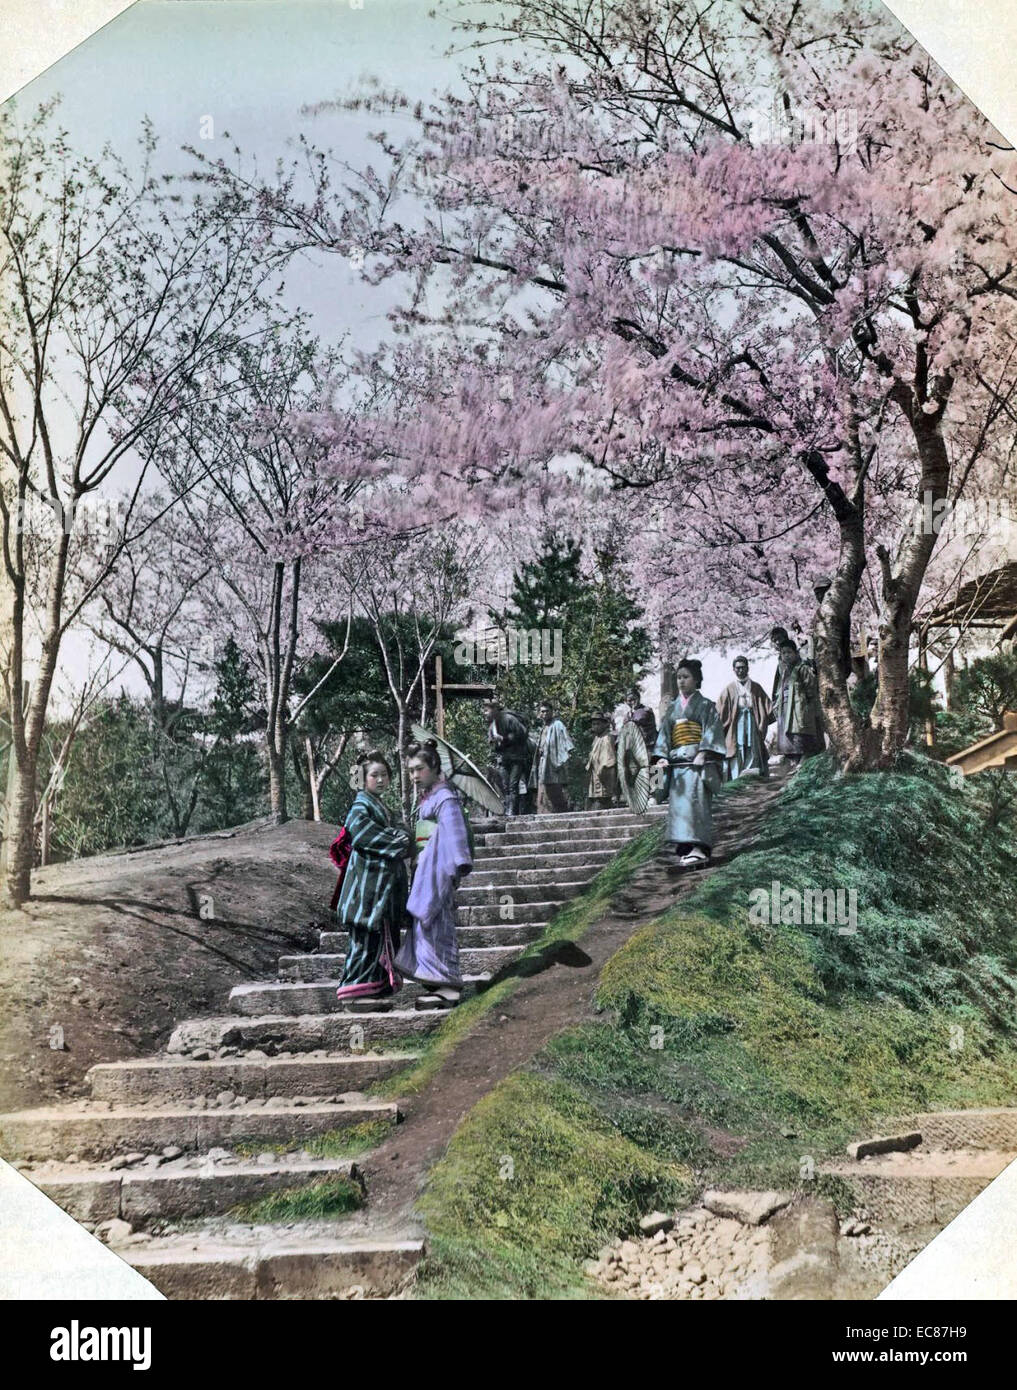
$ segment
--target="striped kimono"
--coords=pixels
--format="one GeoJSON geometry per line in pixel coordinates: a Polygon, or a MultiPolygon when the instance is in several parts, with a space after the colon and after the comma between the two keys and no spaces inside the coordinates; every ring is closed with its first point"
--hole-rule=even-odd
{"type": "Polygon", "coordinates": [[[396,826],[383,803],[371,793],[362,789],[356,796],[344,823],[353,843],[336,908],[336,916],[349,935],[344,967],[337,994],[340,999],[387,993],[401,986],[393,964],[406,914],[407,878],[404,860],[410,851],[409,837],[403,828],[396,826]]]}
{"type": "Polygon", "coordinates": [[[667,838],[669,842],[690,847],[697,845],[712,851],[714,835],[711,807],[712,796],[722,783],[722,770],[726,753],[726,736],[714,703],[696,690],[683,705],[681,694],[677,696],[662,718],[654,754],[669,761],[669,784],[667,838]],[[704,766],[693,766],[693,759],[702,750],[709,755],[704,766]]]}

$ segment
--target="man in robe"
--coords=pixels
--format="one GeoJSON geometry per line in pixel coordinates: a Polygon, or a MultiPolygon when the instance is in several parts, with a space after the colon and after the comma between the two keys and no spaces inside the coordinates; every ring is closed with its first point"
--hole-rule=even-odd
{"type": "Polygon", "coordinates": [[[567,810],[565,787],[568,760],[574,746],[562,720],[555,715],[553,705],[548,701],[543,701],[539,709],[541,727],[530,773],[530,786],[537,791],[537,813],[559,812],[567,810]]]}
{"type": "Polygon", "coordinates": [[[627,701],[630,711],[628,719],[636,725],[643,737],[647,750],[648,755],[652,753],[657,737],[657,724],[653,711],[643,704],[639,690],[634,687],[627,696],[627,701]]]}
{"type": "Polygon", "coordinates": [[[618,791],[617,753],[614,736],[611,730],[612,719],[610,714],[598,713],[591,717],[593,741],[586,766],[589,773],[587,792],[587,809],[608,809],[614,804],[618,791]]]}
{"type": "Polygon", "coordinates": [[[772,701],[758,682],[750,679],[748,658],[738,655],[733,664],[735,679],[723,689],[716,703],[718,715],[725,730],[726,737],[728,777],[732,780],[743,775],[769,776],[768,758],[765,742],[765,733],[770,720],[772,701]]]}
{"type": "Polygon", "coordinates": [[[825,745],[818,691],[818,682],[814,665],[802,659],[794,642],[788,641],[780,647],[777,688],[772,717],[777,719],[776,749],[794,765],[822,751],[825,745]]]}
{"type": "Polygon", "coordinates": [[[531,754],[527,724],[518,714],[503,707],[496,696],[483,702],[484,717],[488,722],[488,738],[499,773],[506,817],[519,815],[523,810],[527,791],[531,754]]]}

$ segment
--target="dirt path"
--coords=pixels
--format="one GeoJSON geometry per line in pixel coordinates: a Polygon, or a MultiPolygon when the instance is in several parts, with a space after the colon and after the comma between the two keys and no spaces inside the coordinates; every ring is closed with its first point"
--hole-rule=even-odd
{"type": "MultiPolygon", "coordinates": [[[[546,957],[535,973],[523,979],[510,998],[479,1021],[420,1094],[400,1104],[406,1118],[389,1139],[362,1160],[370,1198],[367,1219],[373,1223],[420,1229],[412,1210],[430,1167],[441,1155],[461,1120],[477,1101],[514,1070],[526,1063],[557,1033],[594,1016],[591,1000],[601,969],[634,931],[670,906],[753,841],[759,814],[777,797],[786,778],[778,777],[755,785],[718,809],[718,839],[709,869],[674,875],[672,850],[665,850],[642,867],[608,912],[587,931],[580,944],[564,943],[546,957]]],[[[520,962],[505,973],[520,972],[527,962],[520,962]]]]}

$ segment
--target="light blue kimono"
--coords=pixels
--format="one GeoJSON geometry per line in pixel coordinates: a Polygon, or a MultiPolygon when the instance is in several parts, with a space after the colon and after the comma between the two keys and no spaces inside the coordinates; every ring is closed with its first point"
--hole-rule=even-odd
{"type": "Polygon", "coordinates": [[[723,781],[723,768],[727,750],[725,733],[713,702],[694,690],[683,709],[681,696],[676,696],[662,719],[654,752],[657,757],[667,758],[670,766],[667,835],[668,842],[711,849],[715,840],[711,808],[712,797],[723,781]],[[693,760],[701,750],[710,755],[703,767],[692,766],[693,760]]]}

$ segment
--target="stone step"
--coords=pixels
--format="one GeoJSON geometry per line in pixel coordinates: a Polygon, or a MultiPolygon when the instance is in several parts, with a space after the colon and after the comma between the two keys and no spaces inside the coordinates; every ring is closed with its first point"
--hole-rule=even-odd
{"type": "Polygon", "coordinates": [[[94,1099],[126,1105],[146,1100],[188,1100],[229,1090],[249,1098],[304,1095],[321,1096],[352,1090],[356,1091],[407,1066],[417,1058],[416,1052],[391,1052],[253,1059],[239,1057],[192,1062],[183,1058],[158,1058],[99,1064],[90,1069],[87,1078],[94,1099]]]}
{"type": "Polygon", "coordinates": [[[205,1048],[215,1051],[221,1047],[235,1046],[240,1049],[261,1049],[292,1052],[343,1051],[356,1054],[385,1041],[398,1041],[433,1031],[446,1015],[440,1011],[430,1012],[396,1008],[363,1014],[332,1013],[295,1016],[273,1015],[254,1017],[233,1014],[184,1021],[175,1028],[167,1045],[167,1052],[172,1055],[205,1048]]]}
{"type": "Polygon", "coordinates": [[[573,852],[571,844],[568,851],[559,852],[547,847],[535,846],[524,853],[493,852],[485,856],[478,853],[470,879],[475,881],[479,874],[509,874],[521,870],[556,868],[564,876],[564,869],[577,868],[581,869],[591,865],[600,867],[615,856],[615,847],[599,845],[581,852],[573,852]]]}
{"type": "Polygon", "coordinates": [[[874,1220],[890,1224],[900,1229],[930,1225],[946,1226],[1017,1157],[1017,1152],[1000,1152],[979,1149],[960,1151],[938,1150],[882,1155],[861,1160],[841,1159],[819,1165],[819,1171],[839,1179],[846,1184],[855,1200],[868,1211],[874,1220]]]}
{"type": "Polygon", "coordinates": [[[882,1128],[882,1133],[889,1135],[917,1131],[922,1134],[921,1151],[940,1150],[970,1150],[1017,1151],[1017,1108],[1000,1107],[919,1113],[887,1121],[882,1128]]]}
{"type": "Polygon", "coordinates": [[[399,1109],[392,1103],[375,1101],[345,1104],[282,1105],[268,1109],[255,1104],[237,1108],[201,1109],[180,1104],[162,1107],[118,1107],[87,1101],[60,1107],[42,1108],[0,1116],[0,1149],[6,1157],[35,1161],[75,1154],[90,1159],[109,1159],[129,1151],[154,1152],[173,1144],[189,1152],[229,1145],[245,1140],[264,1145],[309,1137],[373,1120],[396,1123],[399,1109]]]}
{"type": "MultiPolygon", "coordinates": [[[[579,811],[526,815],[499,819],[491,825],[490,830],[484,828],[484,833],[496,833],[508,829],[532,829],[585,827],[600,828],[634,824],[641,827],[645,824],[652,824],[658,816],[666,813],[666,807],[652,804],[645,813],[637,814],[625,806],[601,810],[579,811]]],[[[483,826],[483,821],[477,823],[478,827],[483,826]]]]}
{"type": "Polygon", "coordinates": [[[597,860],[583,859],[578,863],[560,867],[553,859],[549,862],[545,859],[539,867],[524,868],[513,870],[501,868],[489,870],[474,870],[464,881],[464,891],[467,886],[474,889],[491,887],[510,892],[517,888],[557,884],[563,880],[586,885],[614,856],[609,853],[597,860]]]}
{"type": "MultiPolygon", "coordinates": [[[[229,996],[229,1005],[235,1013],[250,1016],[272,1013],[296,1016],[324,1012],[341,1012],[346,1006],[336,998],[337,977],[325,982],[269,982],[249,984],[234,987],[229,996]]],[[[394,1007],[397,1002],[401,1009],[421,995],[429,992],[428,987],[408,980],[396,996],[391,996],[394,1007]]],[[[489,976],[464,975],[463,999],[475,994],[478,987],[487,983],[489,976]]]]}
{"type": "MultiPolygon", "coordinates": [[[[343,953],[280,957],[279,972],[285,982],[335,982],[339,979],[345,960],[343,953]]],[[[525,944],[476,947],[463,947],[460,933],[460,968],[472,975],[491,975],[517,958],[525,949],[525,944]]]]}
{"type": "Polygon", "coordinates": [[[575,896],[585,888],[589,880],[570,878],[568,880],[550,883],[489,885],[473,886],[468,878],[457,894],[457,901],[460,906],[504,906],[539,902],[560,904],[575,896]]]}
{"type": "Polygon", "coordinates": [[[490,834],[477,852],[477,857],[544,851],[547,855],[571,851],[584,853],[610,847],[615,852],[622,848],[645,827],[626,828],[584,831],[547,829],[532,831],[509,831],[490,834]]]}
{"type": "MultiPolygon", "coordinates": [[[[517,924],[499,921],[491,925],[477,926],[461,926],[457,934],[461,950],[519,944],[526,944],[540,936],[554,912],[549,911],[545,920],[517,924]]],[[[342,954],[348,946],[348,933],[344,931],[321,932],[320,943],[322,954],[342,954]]],[[[497,913],[500,909],[482,909],[474,909],[477,913],[497,913]]],[[[467,920],[467,913],[460,910],[460,922],[467,920]]],[[[559,904],[550,905],[555,911],[559,904]]],[[[297,959],[291,957],[281,959],[297,959]]]]}
{"type": "Polygon", "coordinates": [[[423,1255],[424,1245],[421,1240],[383,1241],[300,1240],[295,1231],[289,1240],[271,1239],[249,1248],[229,1240],[199,1242],[196,1249],[181,1242],[151,1242],[143,1248],[123,1247],[118,1253],[170,1299],[265,1300],[322,1300],[361,1296],[383,1298],[397,1291],[411,1274],[423,1255]]]}
{"type": "Polygon", "coordinates": [[[605,855],[599,860],[582,859],[574,865],[560,865],[552,859],[546,859],[533,869],[507,869],[502,864],[493,869],[476,869],[463,882],[464,887],[479,888],[505,888],[510,891],[514,888],[532,888],[536,884],[549,884],[560,883],[563,878],[574,883],[589,883],[590,878],[595,878],[615,855],[605,855]]]}
{"type": "Polygon", "coordinates": [[[45,1164],[26,1173],[36,1187],[79,1222],[97,1223],[116,1218],[129,1222],[136,1230],[146,1229],[154,1220],[222,1215],[237,1205],[318,1182],[344,1177],[362,1187],[359,1170],[351,1160],[320,1159],[262,1164],[248,1161],[214,1162],[197,1159],[186,1167],[179,1159],[154,1169],[137,1168],[112,1172],[69,1165],[45,1164]]]}

